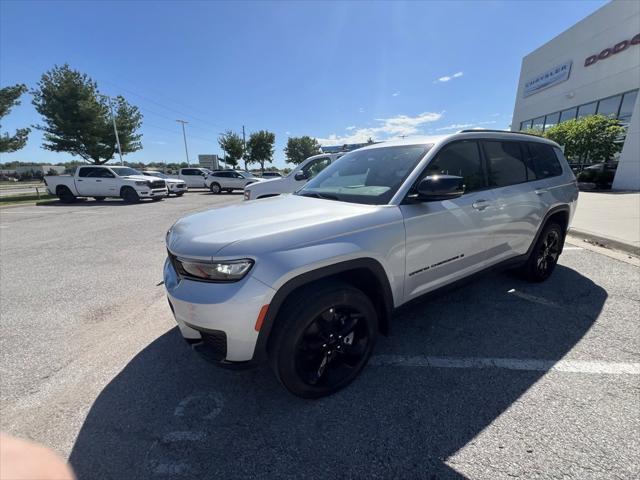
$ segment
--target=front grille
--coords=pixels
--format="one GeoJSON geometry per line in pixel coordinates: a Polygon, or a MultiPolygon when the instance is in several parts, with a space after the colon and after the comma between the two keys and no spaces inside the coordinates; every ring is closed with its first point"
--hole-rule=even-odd
{"type": "Polygon", "coordinates": [[[227,355],[227,342],[226,333],[222,331],[211,330],[207,332],[201,332],[202,340],[205,348],[201,349],[203,354],[216,361],[221,361],[225,359],[227,355]]]}
{"type": "Polygon", "coordinates": [[[164,180],[157,180],[155,181],[151,181],[150,184],[150,188],[165,188],[166,184],[164,180]]]}

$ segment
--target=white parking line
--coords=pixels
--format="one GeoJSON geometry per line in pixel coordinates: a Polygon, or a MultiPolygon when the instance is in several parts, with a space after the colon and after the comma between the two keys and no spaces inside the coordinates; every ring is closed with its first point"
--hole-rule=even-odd
{"type": "Polygon", "coordinates": [[[443,357],[419,356],[385,355],[377,355],[370,358],[369,364],[375,366],[427,367],[432,368],[498,369],[547,372],[552,371],[571,373],[621,375],[640,375],[640,363],[612,362],[577,360],[560,360],[556,361],[550,360],[503,358],[443,357]]]}

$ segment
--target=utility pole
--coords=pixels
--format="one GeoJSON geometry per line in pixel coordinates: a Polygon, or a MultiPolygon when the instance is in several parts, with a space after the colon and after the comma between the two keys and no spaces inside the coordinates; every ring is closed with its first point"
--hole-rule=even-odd
{"type": "Polygon", "coordinates": [[[115,137],[120,161],[120,164],[123,165],[123,160],[120,142],[119,141],[119,137],[118,133],[114,114],[112,104],[111,97],[107,95],[103,95],[104,97],[108,99],[111,117],[112,120],[115,137]]]}
{"type": "Polygon", "coordinates": [[[243,124],[242,128],[243,144],[243,158],[245,170],[245,171],[249,170],[247,168],[246,149],[245,131],[245,127],[243,124]]]}
{"type": "Polygon", "coordinates": [[[182,120],[177,120],[175,121],[182,124],[183,136],[185,148],[186,158],[188,166],[190,167],[189,157],[187,145],[186,135],[185,130],[185,125],[189,122],[182,120]]]}

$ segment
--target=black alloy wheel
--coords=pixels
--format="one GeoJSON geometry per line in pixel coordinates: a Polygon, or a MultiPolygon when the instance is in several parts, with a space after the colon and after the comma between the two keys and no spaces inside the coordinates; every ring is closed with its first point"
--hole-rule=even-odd
{"type": "Polygon", "coordinates": [[[276,321],[269,347],[270,360],[277,377],[290,392],[303,398],[317,398],[336,392],[354,380],[367,362],[373,350],[378,332],[378,319],[376,310],[368,296],[350,285],[335,281],[327,284],[319,284],[303,289],[295,294],[296,299],[305,298],[305,301],[293,301],[285,306],[276,321]]]}
{"type": "Polygon", "coordinates": [[[564,238],[563,231],[560,225],[556,223],[549,223],[544,229],[537,241],[524,268],[525,275],[528,280],[536,282],[541,282],[549,278],[553,272],[557,264],[562,248],[564,238]]]}

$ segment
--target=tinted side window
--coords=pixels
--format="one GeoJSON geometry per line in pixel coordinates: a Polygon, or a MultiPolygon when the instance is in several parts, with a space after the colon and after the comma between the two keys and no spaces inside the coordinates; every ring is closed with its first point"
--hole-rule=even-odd
{"type": "Polygon", "coordinates": [[[115,177],[113,173],[107,169],[105,168],[100,168],[95,170],[97,171],[92,175],[90,176],[101,178],[113,178],[115,177]]]}
{"type": "Polygon", "coordinates": [[[197,170],[193,169],[185,169],[181,172],[183,172],[183,175],[199,175],[202,173],[197,170]]]}
{"type": "Polygon", "coordinates": [[[435,158],[427,166],[425,176],[440,174],[454,175],[463,177],[465,186],[465,193],[480,189],[484,187],[484,176],[477,142],[473,141],[459,141],[445,146],[440,150],[435,158]]]}
{"type": "Polygon", "coordinates": [[[562,168],[557,158],[552,146],[542,143],[532,142],[528,144],[531,162],[536,173],[537,179],[542,179],[557,176],[562,174],[562,168]]]}
{"type": "Polygon", "coordinates": [[[84,167],[79,170],[78,176],[81,177],[94,177],[95,175],[93,172],[98,169],[94,167],[84,167]]]}
{"type": "Polygon", "coordinates": [[[523,156],[519,142],[489,141],[483,141],[484,150],[487,160],[489,184],[490,187],[501,187],[526,182],[528,178],[528,172],[531,179],[535,178],[533,171],[527,168],[523,156]]]}
{"type": "Polygon", "coordinates": [[[331,159],[328,157],[323,157],[310,162],[301,169],[309,176],[306,178],[310,179],[314,177],[319,173],[331,163],[331,159]]]}

